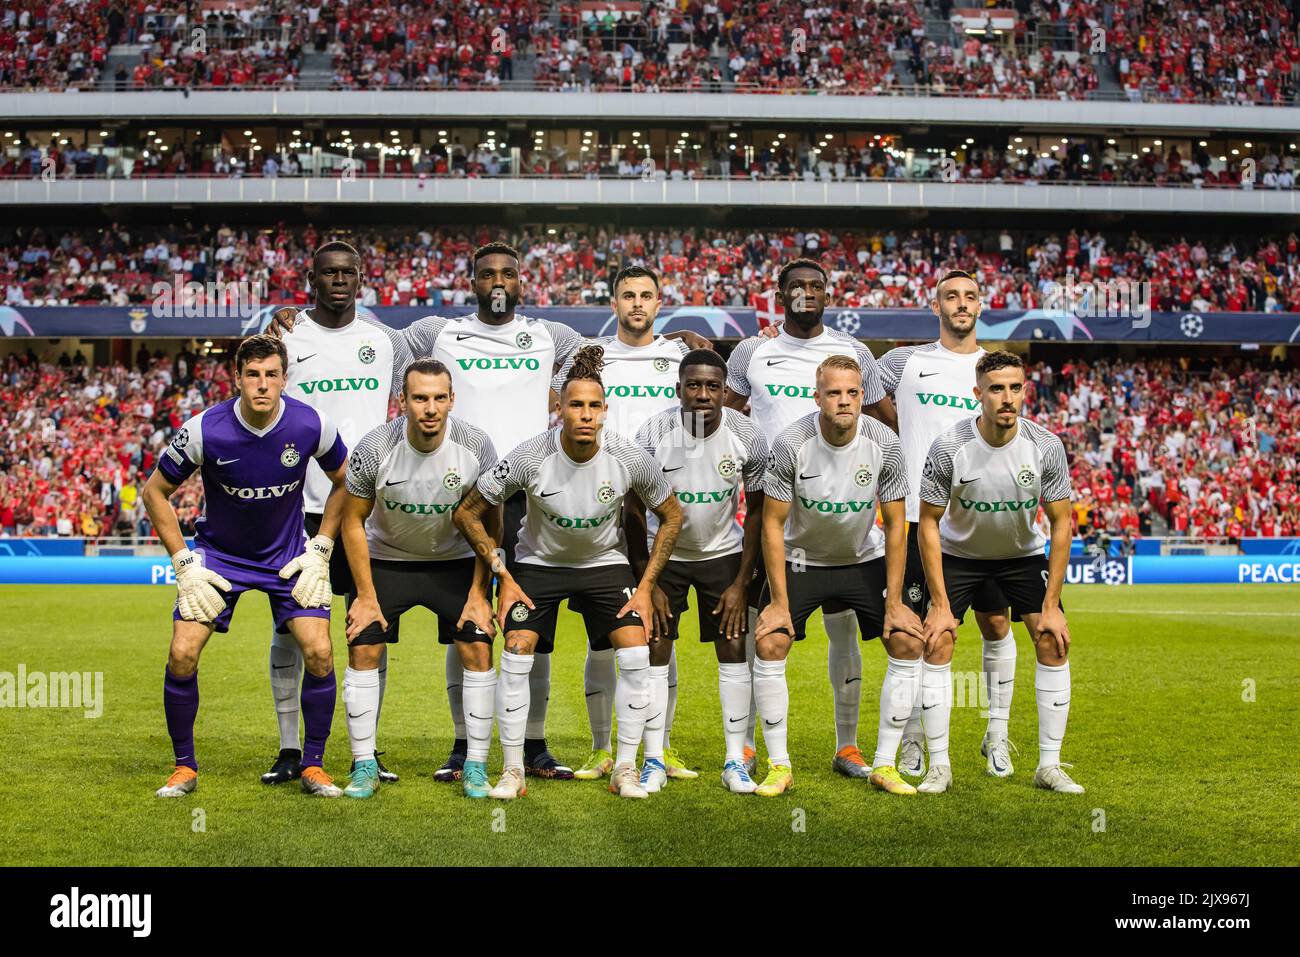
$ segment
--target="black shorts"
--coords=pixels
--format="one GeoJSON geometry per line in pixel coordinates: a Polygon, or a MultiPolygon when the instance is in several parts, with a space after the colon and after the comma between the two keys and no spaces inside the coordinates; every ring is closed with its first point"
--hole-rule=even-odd
{"type": "MultiPolygon", "coordinates": [[[[849,566],[805,566],[802,571],[794,572],[790,563],[786,564],[787,592],[791,616],[795,629],[794,641],[805,638],[805,625],[814,610],[820,607],[824,615],[829,611],[852,610],[856,615],[862,639],[869,640],[880,636],[883,629],[886,581],[885,558],[880,558],[849,566]]],[[[763,606],[770,602],[770,590],[764,587],[763,606]]]]}
{"type": "MultiPolygon", "coordinates": [[[[907,538],[907,553],[903,587],[903,600],[923,620],[930,604],[930,598],[919,547],[917,523],[909,523],[907,538]]],[[[997,614],[1006,611],[1009,603],[995,580],[986,580],[976,589],[969,606],[978,613],[997,614]]]]}
{"type": "Polygon", "coordinates": [[[513,495],[503,503],[503,525],[502,548],[505,555],[504,559],[508,569],[513,572],[515,565],[515,550],[521,525],[525,517],[527,506],[527,493],[521,490],[513,495]]]}
{"type": "MultiPolygon", "coordinates": [[[[334,595],[347,595],[356,589],[347,558],[340,529],[336,534],[335,543],[331,556],[329,573],[334,595]]],[[[315,537],[319,532],[323,515],[314,513],[304,513],[304,522],[308,537],[315,537]]]]}
{"type": "MultiPolygon", "coordinates": [[[[767,589],[767,576],[765,564],[761,559],[757,564],[754,577],[747,589],[747,598],[750,607],[760,612],[771,599],[767,589]]],[[[833,614],[849,610],[849,606],[843,601],[835,597],[829,597],[823,607],[823,612],[833,614]]]]}
{"type": "Polygon", "coordinates": [[[353,644],[397,643],[397,625],[401,615],[411,608],[419,606],[428,609],[438,616],[440,644],[451,644],[453,640],[490,642],[491,638],[469,623],[459,633],[456,628],[473,580],[476,559],[471,557],[442,561],[403,561],[371,560],[371,573],[380,608],[389,625],[389,630],[385,633],[377,622],[372,623],[354,640],[353,644]]]}
{"type": "Polygon", "coordinates": [[[1049,564],[1046,556],[1036,555],[1021,558],[998,560],[986,560],[963,558],[944,554],[942,558],[944,578],[950,607],[954,617],[962,621],[967,608],[978,608],[974,603],[974,597],[986,583],[993,583],[1009,600],[1013,620],[1020,621],[1025,614],[1037,614],[1041,612],[1046,591],[1049,564]]]}
{"type": "Polygon", "coordinates": [[[666,595],[673,615],[668,624],[668,639],[675,641],[678,637],[680,618],[689,608],[688,594],[691,587],[696,588],[700,641],[711,643],[723,638],[719,629],[720,615],[713,615],[723,592],[735,581],[741,565],[741,552],[732,554],[702,561],[668,561],[659,579],[659,585],[666,595]]]}
{"type": "Polygon", "coordinates": [[[615,564],[586,568],[566,568],[519,563],[513,573],[516,583],[533,602],[533,610],[518,602],[506,615],[504,634],[524,630],[538,632],[539,639],[536,651],[543,654],[553,651],[558,608],[561,602],[568,598],[572,609],[576,599],[580,604],[590,640],[603,640],[608,648],[607,634],[618,628],[642,624],[640,617],[633,612],[619,619],[618,613],[634,593],[637,583],[629,564],[615,564]]]}

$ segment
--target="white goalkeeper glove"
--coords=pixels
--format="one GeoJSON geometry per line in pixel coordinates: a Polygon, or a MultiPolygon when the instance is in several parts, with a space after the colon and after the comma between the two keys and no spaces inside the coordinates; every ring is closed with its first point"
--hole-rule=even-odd
{"type": "Polygon", "coordinates": [[[183,619],[210,624],[226,607],[225,600],[217,589],[228,591],[233,587],[226,579],[203,566],[198,555],[187,548],[183,548],[172,556],[171,560],[175,570],[178,593],[177,607],[183,619]]]}
{"type": "Polygon", "coordinates": [[[298,572],[299,578],[292,591],[293,598],[304,608],[319,607],[330,607],[332,600],[332,589],[329,574],[330,559],[334,544],[333,540],[318,534],[307,542],[304,553],[287,564],[279,570],[279,577],[286,580],[298,572]]]}

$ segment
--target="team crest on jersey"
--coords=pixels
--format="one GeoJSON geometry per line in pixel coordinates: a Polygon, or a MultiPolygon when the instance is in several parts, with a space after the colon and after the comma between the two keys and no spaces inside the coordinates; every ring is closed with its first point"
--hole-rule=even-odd
{"type": "Polygon", "coordinates": [[[661,373],[667,372],[669,370],[670,366],[669,360],[663,357],[654,358],[653,366],[655,371],[661,373]]]}
{"type": "Polygon", "coordinates": [[[858,486],[863,487],[870,485],[873,476],[869,468],[865,465],[859,467],[854,474],[854,481],[858,486]]]}
{"type": "Polygon", "coordinates": [[[602,504],[610,504],[616,497],[616,493],[611,483],[607,481],[602,482],[596,493],[597,500],[602,504]]]}
{"type": "Polygon", "coordinates": [[[281,464],[288,468],[292,468],[298,464],[300,460],[300,454],[292,444],[288,444],[280,456],[281,464]]]}
{"type": "Polygon", "coordinates": [[[935,470],[933,462],[928,457],[922,468],[922,477],[929,479],[933,479],[935,474],[935,470]]]}
{"type": "Polygon", "coordinates": [[[908,598],[911,603],[917,603],[921,601],[922,597],[922,588],[917,584],[913,583],[908,590],[908,598]]]}
{"type": "Polygon", "coordinates": [[[368,343],[364,343],[358,350],[358,358],[362,363],[367,364],[373,363],[377,355],[376,350],[368,343]]]}
{"type": "Polygon", "coordinates": [[[736,474],[737,468],[734,458],[730,455],[726,453],[722,458],[717,467],[719,474],[726,478],[731,478],[736,474]]]}
{"type": "Polygon", "coordinates": [[[492,474],[495,479],[502,482],[509,474],[510,470],[510,465],[508,459],[502,459],[495,467],[492,474]]]}
{"type": "Polygon", "coordinates": [[[766,469],[770,471],[775,468],[776,461],[776,457],[775,452],[770,452],[767,461],[766,469]]]}
{"type": "Polygon", "coordinates": [[[454,491],[462,485],[462,480],[455,468],[448,470],[443,480],[444,487],[448,490],[454,491]]]}
{"type": "Polygon", "coordinates": [[[528,619],[529,613],[528,607],[521,602],[516,604],[510,612],[510,616],[513,621],[517,623],[521,623],[528,619]]]}
{"type": "Polygon", "coordinates": [[[525,331],[520,331],[514,339],[518,348],[523,349],[529,349],[533,343],[533,338],[531,334],[525,331]]]}
{"type": "Polygon", "coordinates": [[[1032,469],[1025,465],[1019,472],[1016,478],[1017,484],[1023,488],[1030,488],[1035,482],[1036,476],[1032,469]]]}

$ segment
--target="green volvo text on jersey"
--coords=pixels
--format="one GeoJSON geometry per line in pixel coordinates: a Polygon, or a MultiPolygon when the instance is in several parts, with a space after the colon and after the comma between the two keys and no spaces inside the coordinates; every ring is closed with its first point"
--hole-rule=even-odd
{"type": "Polygon", "coordinates": [[[315,392],[326,393],[336,391],[377,391],[380,387],[379,379],[373,377],[361,378],[352,378],[351,377],[308,381],[301,383],[302,390],[307,394],[311,394],[315,392]]]}

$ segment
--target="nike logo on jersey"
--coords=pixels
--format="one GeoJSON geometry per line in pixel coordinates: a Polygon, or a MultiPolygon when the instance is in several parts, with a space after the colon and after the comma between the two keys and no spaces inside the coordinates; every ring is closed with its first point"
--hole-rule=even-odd
{"type": "Polygon", "coordinates": [[[820,477],[820,473],[813,475],[805,475],[801,473],[798,478],[802,481],[805,481],[819,477],[820,477]]]}
{"type": "Polygon", "coordinates": [[[558,493],[563,490],[557,490],[549,492],[543,492],[539,493],[539,497],[543,498],[552,496],[558,493]]]}
{"type": "Polygon", "coordinates": [[[663,469],[664,474],[668,474],[682,469],[685,467],[684,466],[681,466],[670,469],[666,468],[663,469]]]}
{"type": "Polygon", "coordinates": [[[233,463],[239,461],[239,458],[234,458],[225,460],[218,458],[216,464],[220,466],[233,463]]]}
{"type": "Polygon", "coordinates": [[[388,487],[403,484],[410,480],[405,480],[395,481],[387,480],[384,485],[384,487],[388,487]]]}
{"type": "Polygon", "coordinates": [[[918,373],[918,378],[923,378],[938,374],[939,374],[940,373],[937,371],[925,373],[925,372],[918,373]]]}
{"type": "Polygon", "coordinates": [[[304,356],[296,356],[296,362],[301,363],[306,361],[316,355],[315,353],[304,356]]]}
{"type": "Polygon", "coordinates": [[[970,478],[963,478],[959,480],[958,484],[964,485],[972,483],[978,479],[978,477],[974,477],[970,478]]]}
{"type": "Polygon", "coordinates": [[[455,337],[457,342],[465,340],[469,338],[473,338],[478,336],[475,334],[459,334],[455,337]]]}
{"type": "Polygon", "coordinates": [[[785,359],[770,359],[766,361],[767,366],[771,366],[782,363],[788,360],[785,359]]]}

